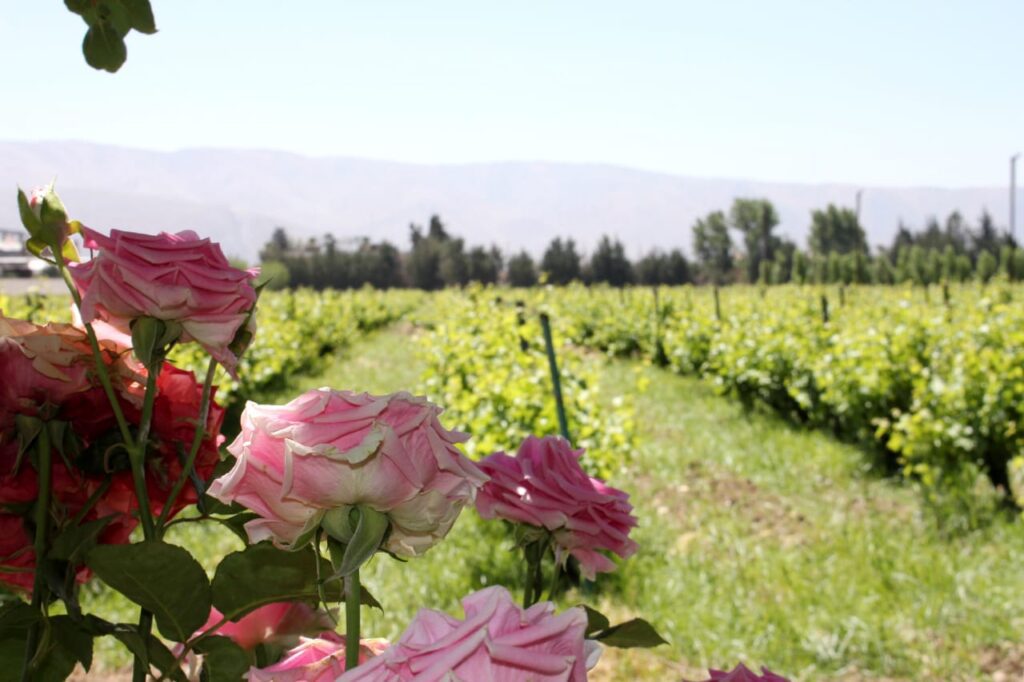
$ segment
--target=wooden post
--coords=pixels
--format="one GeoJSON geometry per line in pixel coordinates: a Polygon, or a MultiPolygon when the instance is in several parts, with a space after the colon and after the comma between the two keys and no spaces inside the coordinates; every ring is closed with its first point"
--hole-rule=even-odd
{"type": "Polygon", "coordinates": [[[821,296],[821,309],[822,321],[824,324],[828,324],[830,319],[829,314],[829,305],[827,295],[823,294],[821,296]]]}
{"type": "Polygon", "coordinates": [[[719,288],[717,284],[715,284],[713,290],[715,309],[715,314],[716,320],[721,321],[721,310],[720,303],[719,288]]]}

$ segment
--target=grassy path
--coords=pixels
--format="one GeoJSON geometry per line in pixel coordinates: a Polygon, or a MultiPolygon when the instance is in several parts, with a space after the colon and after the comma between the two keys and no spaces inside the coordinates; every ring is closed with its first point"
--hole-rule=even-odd
{"type": "MultiPolygon", "coordinates": [[[[1024,535],[1019,524],[1001,524],[968,537],[942,538],[923,515],[915,492],[863,472],[863,455],[821,433],[800,430],[767,414],[747,413],[735,403],[717,396],[709,384],[645,367],[651,388],[637,399],[640,428],[646,438],[626,487],[633,494],[642,526],[637,535],[642,552],[627,565],[620,587],[628,602],[668,631],[675,645],[674,660],[729,663],[740,659],[768,666],[799,679],[1000,679],[1020,679],[1024,668],[1024,609],[1024,535]]],[[[606,370],[605,386],[631,386],[635,366],[615,363],[606,370]]],[[[658,667],[658,658],[635,656],[621,662],[618,675],[658,667]]]]}
{"type": "MultiPolygon", "coordinates": [[[[632,494],[641,526],[636,532],[641,551],[599,586],[602,605],[616,616],[644,615],[674,643],[653,652],[608,652],[592,680],[658,680],[701,679],[700,670],[708,665],[763,664],[796,680],[831,679],[941,680],[1020,679],[1024,672],[1024,534],[1020,525],[1002,524],[962,538],[943,539],[928,522],[913,491],[864,473],[862,454],[819,433],[801,431],[768,415],[747,413],[702,382],[633,363],[611,363],[602,369],[606,400],[635,390],[638,371],[650,387],[634,398],[643,441],[630,466],[611,482],[632,494]]],[[[499,526],[484,524],[471,512],[463,514],[449,538],[420,559],[400,564],[381,555],[365,570],[365,583],[388,610],[367,616],[368,636],[396,637],[422,603],[459,615],[459,597],[493,582],[517,582],[499,526]]],[[[409,327],[398,325],[374,334],[339,354],[320,376],[296,378],[281,400],[316,386],[384,392],[420,387],[423,368],[409,327]]],[[[181,539],[193,547],[204,542],[210,565],[236,541],[214,534],[181,539]]]]}

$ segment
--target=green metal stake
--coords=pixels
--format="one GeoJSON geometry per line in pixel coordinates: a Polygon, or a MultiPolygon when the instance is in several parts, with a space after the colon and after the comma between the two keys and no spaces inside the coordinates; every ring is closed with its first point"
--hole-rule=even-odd
{"type": "Polygon", "coordinates": [[[540,317],[552,381],[558,419],[561,434],[567,441],[571,442],[562,394],[560,378],[552,336],[549,316],[545,313],[541,313],[540,317]]]}
{"type": "MultiPolygon", "coordinates": [[[[549,316],[545,313],[541,313],[540,318],[552,380],[554,396],[561,434],[566,441],[572,442],[569,433],[561,388],[560,378],[552,336],[549,316]]],[[[581,583],[581,590],[584,596],[590,596],[594,594],[594,582],[582,578],[581,583]]],[[[535,590],[535,596],[539,598],[541,587],[537,586],[535,590]]]]}

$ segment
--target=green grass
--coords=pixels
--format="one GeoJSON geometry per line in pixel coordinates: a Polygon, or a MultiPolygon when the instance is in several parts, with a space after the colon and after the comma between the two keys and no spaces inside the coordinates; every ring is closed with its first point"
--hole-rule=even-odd
{"type": "MultiPolygon", "coordinates": [[[[634,397],[642,442],[627,468],[610,482],[632,493],[640,523],[635,535],[642,548],[616,574],[600,581],[596,598],[604,610],[621,618],[639,614],[654,623],[673,644],[653,651],[608,652],[593,680],[697,678],[708,665],[763,664],[794,679],[983,679],[1000,669],[1016,680],[1024,662],[1024,562],[1024,534],[1021,525],[1001,522],[967,536],[946,538],[929,522],[914,491],[863,471],[863,454],[820,433],[799,430],[767,414],[746,412],[702,382],[627,362],[607,364],[592,356],[587,362],[601,363],[606,400],[635,390],[638,371],[649,389],[634,397]]],[[[364,582],[387,610],[366,615],[365,634],[394,638],[422,605],[459,613],[459,598],[489,583],[515,581],[517,567],[498,524],[484,524],[471,510],[464,513],[448,538],[422,558],[402,564],[379,555],[364,572],[364,582]]],[[[320,385],[383,393],[420,386],[422,369],[408,328],[400,325],[374,335],[338,355],[320,376],[295,378],[280,400],[320,385]]],[[[173,537],[195,551],[209,568],[238,542],[218,531],[190,528],[173,537]]],[[[132,611],[108,593],[95,594],[90,605],[107,613],[132,611]]]]}

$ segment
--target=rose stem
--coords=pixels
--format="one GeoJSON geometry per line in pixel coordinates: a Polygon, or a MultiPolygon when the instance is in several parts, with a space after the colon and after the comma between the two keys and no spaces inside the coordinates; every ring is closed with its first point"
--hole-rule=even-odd
{"type": "Polygon", "coordinates": [[[164,505],[157,522],[157,527],[161,534],[176,500],[185,485],[188,481],[204,437],[211,404],[212,385],[217,365],[217,361],[211,357],[204,382],[196,428],[188,456],[178,479],[175,483],[164,505]]]}
{"type": "MultiPolygon", "coordinates": [[[[35,510],[35,532],[34,549],[36,566],[34,576],[32,598],[32,608],[42,610],[45,618],[47,586],[43,573],[43,565],[46,552],[46,539],[49,522],[49,513],[51,486],[51,447],[48,426],[44,424],[37,439],[38,457],[39,494],[35,510]]],[[[25,662],[22,673],[22,681],[25,682],[31,679],[30,668],[35,657],[38,644],[40,624],[35,622],[31,627],[27,636],[25,662]]]]}
{"type": "Polygon", "coordinates": [[[361,588],[358,569],[344,579],[345,587],[346,633],[346,671],[356,668],[359,663],[360,641],[360,610],[361,588]]]}

